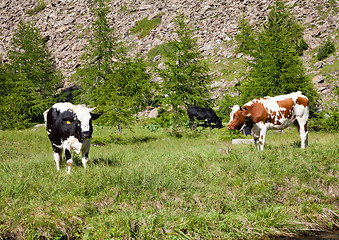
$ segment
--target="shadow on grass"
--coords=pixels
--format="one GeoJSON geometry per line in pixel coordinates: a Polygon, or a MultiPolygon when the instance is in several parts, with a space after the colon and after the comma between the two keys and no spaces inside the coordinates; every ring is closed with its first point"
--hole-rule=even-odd
{"type": "Polygon", "coordinates": [[[145,136],[131,137],[124,137],[120,135],[114,135],[116,136],[112,136],[109,138],[94,138],[91,145],[94,146],[104,146],[108,144],[112,143],[116,144],[121,145],[133,144],[144,143],[156,140],[158,138],[154,137],[145,136]]]}
{"type": "Polygon", "coordinates": [[[98,157],[100,158],[96,158],[92,160],[92,164],[97,165],[104,165],[109,166],[116,167],[121,165],[120,160],[119,162],[116,158],[112,157],[98,157]]]}
{"type": "MultiPolygon", "coordinates": [[[[121,165],[120,161],[117,159],[113,157],[105,157],[91,158],[90,156],[89,161],[90,164],[98,165],[102,165],[116,167],[121,165]]],[[[73,158],[73,165],[78,166],[82,166],[82,162],[81,157],[80,155],[74,155],[73,158]]]]}

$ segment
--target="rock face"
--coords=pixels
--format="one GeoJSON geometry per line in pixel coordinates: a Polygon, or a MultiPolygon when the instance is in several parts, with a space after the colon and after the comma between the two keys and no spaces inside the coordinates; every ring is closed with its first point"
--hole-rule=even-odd
{"type": "MultiPolygon", "coordinates": [[[[121,39],[136,46],[135,51],[144,54],[154,47],[172,38],[171,32],[174,26],[172,21],[178,12],[184,13],[195,28],[199,46],[205,55],[220,58],[228,58],[234,55],[234,44],[226,44],[233,41],[238,30],[237,25],[239,17],[244,13],[249,17],[251,24],[255,27],[266,18],[269,12],[268,6],[273,1],[263,0],[203,0],[199,1],[193,0],[120,0],[118,1],[110,1],[109,6],[110,11],[109,20],[121,39]],[[146,37],[139,39],[137,35],[133,35],[130,31],[136,22],[146,17],[150,19],[161,15],[161,23],[155,28],[146,37]]],[[[41,1],[35,0],[3,0],[0,4],[0,57],[5,60],[13,31],[20,19],[36,22],[47,42],[49,47],[54,54],[58,65],[66,77],[66,88],[68,80],[80,63],[79,59],[84,48],[91,36],[94,18],[91,8],[93,4],[93,0],[44,0],[46,6],[43,10],[31,15],[26,12],[37,7],[41,1]]],[[[310,48],[316,48],[328,37],[335,39],[339,20],[334,6],[321,0],[313,0],[305,1],[291,0],[287,2],[296,18],[306,27],[304,37],[310,48]]]]}

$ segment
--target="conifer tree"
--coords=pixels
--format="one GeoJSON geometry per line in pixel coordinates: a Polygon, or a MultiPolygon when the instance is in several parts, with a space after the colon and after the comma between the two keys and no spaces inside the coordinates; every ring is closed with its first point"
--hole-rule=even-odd
{"type": "Polygon", "coordinates": [[[43,117],[42,113],[54,103],[56,95],[57,88],[61,86],[62,77],[56,67],[56,63],[53,56],[47,47],[46,43],[43,39],[39,30],[31,23],[27,23],[20,21],[11,41],[11,48],[8,54],[9,62],[5,67],[6,76],[3,78],[7,89],[2,98],[2,103],[0,107],[1,123],[1,128],[27,127],[34,123],[43,121],[43,117]]]}
{"type": "Polygon", "coordinates": [[[300,57],[300,43],[303,41],[302,36],[302,28],[293,18],[289,12],[284,2],[280,0],[275,0],[267,20],[261,31],[252,35],[251,42],[247,46],[251,46],[245,52],[254,58],[249,63],[250,68],[247,78],[241,83],[240,90],[242,101],[243,102],[259,97],[270,96],[285,94],[296,91],[302,91],[311,101],[313,105],[316,103],[317,95],[311,82],[307,76],[300,57]],[[253,45],[253,35],[257,35],[253,45]]]}
{"type": "Polygon", "coordinates": [[[93,24],[93,31],[92,38],[89,43],[85,48],[85,52],[81,57],[82,63],[82,67],[78,68],[76,73],[73,77],[81,86],[81,95],[79,95],[77,101],[86,104],[91,104],[92,95],[96,88],[104,84],[107,79],[107,76],[111,75],[114,71],[115,65],[114,61],[119,50],[122,51],[122,46],[118,42],[113,28],[110,27],[107,21],[108,8],[103,0],[96,0],[95,5],[92,10],[96,17],[96,19],[93,24]]]}
{"type": "Polygon", "coordinates": [[[169,42],[169,44],[171,51],[167,51],[165,54],[166,59],[165,64],[165,69],[156,69],[163,81],[161,90],[164,97],[164,103],[171,105],[176,113],[180,112],[178,106],[182,105],[186,107],[196,105],[196,106],[207,107],[210,103],[208,99],[209,95],[208,84],[212,81],[208,73],[209,69],[207,63],[203,60],[202,55],[198,48],[197,40],[193,36],[193,31],[190,25],[185,21],[187,20],[184,15],[180,14],[173,20],[176,25],[174,33],[177,34],[177,39],[169,42]]]}
{"type": "Polygon", "coordinates": [[[247,54],[250,54],[253,49],[255,45],[255,35],[253,32],[253,30],[248,20],[243,16],[242,16],[239,21],[239,27],[238,27],[240,31],[235,37],[235,38],[237,42],[237,51],[240,52],[247,54]]]}
{"type": "Polygon", "coordinates": [[[104,113],[98,121],[107,124],[117,124],[119,128],[123,124],[128,124],[135,119],[135,115],[145,104],[150,95],[151,88],[150,77],[146,72],[146,65],[142,58],[138,56],[132,58],[128,56],[127,49],[123,42],[119,41],[114,30],[108,23],[107,15],[109,12],[108,8],[103,0],[97,0],[95,8],[93,10],[96,16],[96,20],[93,27],[93,38],[90,42],[83,57],[83,67],[79,68],[75,76],[80,81],[82,88],[81,94],[78,100],[82,103],[90,104],[97,107],[98,111],[102,111],[104,113]]]}

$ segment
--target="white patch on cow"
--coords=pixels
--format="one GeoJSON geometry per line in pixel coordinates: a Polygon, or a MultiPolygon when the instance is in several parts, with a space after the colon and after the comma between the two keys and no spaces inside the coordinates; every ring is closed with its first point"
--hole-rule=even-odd
{"type": "Polygon", "coordinates": [[[64,103],[57,103],[52,106],[52,108],[54,108],[61,113],[66,111],[72,109],[73,106],[75,106],[71,103],[67,102],[62,102],[64,103]]]}
{"type": "Polygon", "coordinates": [[[239,110],[240,110],[240,106],[238,105],[234,105],[232,108],[230,115],[230,119],[228,124],[232,123],[230,122],[233,121],[234,113],[239,110]]]}
{"type": "Polygon", "coordinates": [[[62,149],[63,143],[61,141],[61,145],[58,145],[54,143],[52,143],[53,146],[57,148],[62,149]]]}
{"type": "Polygon", "coordinates": [[[78,120],[80,121],[81,125],[81,132],[91,131],[90,130],[90,122],[91,116],[90,112],[95,109],[93,108],[88,108],[84,106],[80,105],[76,105],[78,106],[74,106],[73,111],[76,115],[78,120]]]}
{"type": "Polygon", "coordinates": [[[59,153],[54,152],[53,155],[56,165],[58,172],[60,170],[60,166],[61,154],[59,153]]]}
{"type": "Polygon", "coordinates": [[[69,150],[73,149],[77,154],[79,154],[82,148],[82,143],[80,143],[78,139],[73,136],[71,136],[67,138],[63,143],[63,144],[64,149],[69,149],[69,150]]]}

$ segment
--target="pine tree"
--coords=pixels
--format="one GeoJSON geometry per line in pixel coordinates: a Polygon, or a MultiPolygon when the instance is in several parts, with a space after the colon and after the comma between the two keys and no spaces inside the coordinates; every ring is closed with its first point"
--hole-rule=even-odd
{"type": "Polygon", "coordinates": [[[177,34],[177,40],[170,41],[169,44],[171,51],[166,51],[165,54],[166,60],[164,69],[157,69],[158,74],[163,80],[161,91],[164,97],[163,102],[172,106],[175,113],[178,114],[180,111],[179,105],[187,107],[192,106],[208,107],[210,104],[209,98],[208,84],[212,81],[208,73],[209,69],[207,63],[203,60],[202,55],[198,48],[197,40],[193,36],[193,31],[190,25],[186,22],[187,20],[184,15],[180,14],[173,20],[176,25],[174,33],[177,34]]]}
{"type": "Polygon", "coordinates": [[[316,103],[317,95],[310,80],[307,76],[300,57],[300,43],[303,41],[302,36],[302,27],[295,22],[292,17],[283,1],[279,0],[275,0],[268,18],[267,22],[263,25],[263,29],[257,34],[257,38],[254,45],[252,43],[247,46],[252,46],[246,53],[250,54],[254,59],[248,63],[251,68],[246,79],[241,83],[240,90],[242,101],[245,102],[254,98],[270,95],[272,96],[276,95],[285,94],[296,91],[302,91],[311,101],[313,106],[316,103]]]}
{"type": "Polygon", "coordinates": [[[93,24],[93,32],[92,37],[85,49],[85,53],[81,57],[82,63],[82,67],[78,68],[76,73],[73,77],[76,83],[80,83],[80,91],[81,95],[79,95],[77,101],[86,104],[91,104],[92,95],[96,88],[104,84],[108,76],[114,72],[115,64],[114,60],[119,53],[119,51],[124,51],[121,45],[118,41],[114,29],[110,27],[107,21],[108,8],[103,0],[96,0],[95,5],[92,10],[96,17],[96,19],[93,24]]]}
{"type": "Polygon", "coordinates": [[[255,45],[255,35],[253,32],[253,30],[248,20],[243,16],[242,16],[239,21],[239,31],[240,31],[235,37],[236,40],[238,45],[237,47],[237,51],[240,52],[247,54],[250,54],[253,49],[255,45]]]}
{"type": "Polygon", "coordinates": [[[43,39],[39,30],[31,23],[27,23],[20,21],[11,41],[11,48],[8,54],[9,62],[4,68],[7,74],[5,78],[7,90],[2,98],[2,103],[0,111],[2,116],[1,121],[2,128],[26,127],[37,122],[43,122],[43,117],[42,113],[51,106],[55,100],[57,88],[61,86],[62,76],[57,70],[55,61],[53,56],[47,47],[46,43],[43,39]]]}
{"type": "Polygon", "coordinates": [[[128,57],[127,49],[122,42],[118,41],[113,28],[108,25],[107,16],[109,12],[108,8],[103,0],[97,0],[95,9],[93,10],[96,16],[93,29],[93,38],[90,42],[83,57],[84,65],[76,72],[75,79],[79,79],[82,87],[82,94],[79,99],[81,103],[86,103],[97,107],[98,111],[101,111],[105,114],[97,121],[107,124],[117,124],[119,129],[122,124],[130,124],[135,118],[135,114],[146,104],[146,100],[149,99],[151,90],[150,76],[145,72],[147,71],[145,63],[139,56],[132,58],[128,57]]]}

